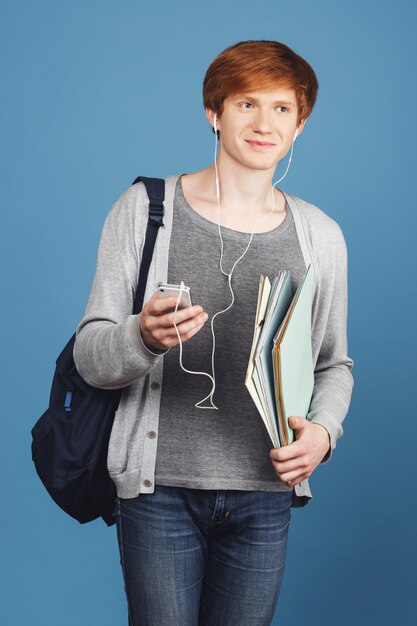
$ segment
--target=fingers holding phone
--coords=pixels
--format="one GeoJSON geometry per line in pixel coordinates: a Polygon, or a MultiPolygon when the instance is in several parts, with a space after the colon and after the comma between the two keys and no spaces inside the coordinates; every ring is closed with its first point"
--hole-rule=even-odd
{"type": "Polygon", "coordinates": [[[189,288],[183,288],[177,312],[174,313],[180,291],[180,285],[167,285],[159,283],[157,290],[143,308],[140,318],[140,331],[145,345],[151,350],[165,351],[179,343],[178,337],[174,325],[174,315],[175,313],[175,322],[182,342],[187,341],[203,327],[208,317],[201,306],[192,306],[189,288]]]}

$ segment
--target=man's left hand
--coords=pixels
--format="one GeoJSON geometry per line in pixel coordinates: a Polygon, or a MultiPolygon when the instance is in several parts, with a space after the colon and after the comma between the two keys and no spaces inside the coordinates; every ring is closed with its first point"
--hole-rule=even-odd
{"type": "Polygon", "coordinates": [[[290,445],[271,450],[270,455],[274,468],[279,478],[290,486],[294,486],[311,476],[312,473],[324,458],[330,447],[330,438],[326,429],[319,424],[313,423],[301,417],[290,416],[289,421],[289,426],[295,430],[295,440],[290,445]]]}

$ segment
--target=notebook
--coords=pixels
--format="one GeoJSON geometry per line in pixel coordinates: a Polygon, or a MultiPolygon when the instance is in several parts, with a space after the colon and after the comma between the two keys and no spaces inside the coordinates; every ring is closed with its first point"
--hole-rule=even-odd
{"type": "Polygon", "coordinates": [[[260,276],[255,324],[251,351],[245,380],[245,384],[264,423],[273,445],[277,448],[292,443],[295,434],[288,424],[288,418],[292,415],[306,417],[311,401],[314,385],[314,377],[311,342],[311,315],[313,276],[312,268],[310,264],[294,295],[292,295],[290,276],[288,270],[281,270],[271,284],[267,277],[260,276]]]}

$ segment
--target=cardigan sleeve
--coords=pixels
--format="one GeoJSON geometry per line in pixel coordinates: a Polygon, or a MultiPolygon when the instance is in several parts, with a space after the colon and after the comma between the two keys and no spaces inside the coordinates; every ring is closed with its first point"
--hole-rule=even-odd
{"type": "Polygon", "coordinates": [[[73,355],[78,372],[92,386],[105,389],[115,389],[129,386],[135,379],[145,376],[165,354],[154,354],[144,345],[139,328],[140,314],[132,315],[140,259],[147,219],[146,208],[138,206],[143,200],[140,190],[136,185],[125,191],[112,208],[105,221],[100,239],[95,273],[92,287],[84,316],[77,328],[73,355]]]}
{"type": "Polygon", "coordinates": [[[308,421],[322,425],[328,432],[330,437],[330,448],[321,463],[329,462],[337,440],[343,433],[342,423],[347,414],[349,408],[354,381],[351,372],[354,362],[348,355],[347,330],[348,298],[348,268],[346,244],[340,229],[337,228],[339,235],[332,265],[325,274],[326,288],[331,290],[330,304],[326,316],[324,333],[315,368],[314,377],[314,387],[312,399],[307,416],[308,421]]]}

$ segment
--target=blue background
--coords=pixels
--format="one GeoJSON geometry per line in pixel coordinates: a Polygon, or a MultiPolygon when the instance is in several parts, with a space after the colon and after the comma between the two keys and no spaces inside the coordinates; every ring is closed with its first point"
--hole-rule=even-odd
{"type": "Polygon", "coordinates": [[[342,226],[349,250],[349,354],[354,360],[355,388],[344,434],[330,463],[317,469],[310,481],[315,498],[305,509],[293,510],[286,574],[274,624],[289,626],[409,625],[415,623],[416,551],[416,414],[414,396],[416,388],[416,286],[415,107],[416,3],[409,1],[240,1],[215,3],[108,0],[1,1],[0,29],[1,87],[1,261],[2,265],[1,346],[1,566],[2,624],[14,625],[115,626],[128,623],[115,528],[107,528],[101,520],[81,526],[55,506],[38,479],[30,456],[31,427],[47,405],[55,358],[73,332],[84,311],[94,271],[97,246],[104,218],[115,200],[137,175],[157,176],[198,170],[213,162],[213,136],[206,121],[201,96],[202,81],[208,65],[223,48],[244,39],[276,39],[284,42],[312,63],[320,83],[319,99],[302,136],[296,141],[292,167],[281,187],[318,205],[342,226]]]}

